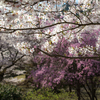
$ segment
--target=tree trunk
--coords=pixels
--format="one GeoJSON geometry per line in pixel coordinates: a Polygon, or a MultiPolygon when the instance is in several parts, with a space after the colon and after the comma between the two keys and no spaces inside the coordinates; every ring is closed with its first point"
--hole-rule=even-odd
{"type": "Polygon", "coordinates": [[[6,71],[6,68],[4,68],[3,71],[0,72],[0,81],[1,83],[4,78],[4,75],[6,71]]]}
{"type": "Polygon", "coordinates": [[[4,71],[0,72],[0,81],[1,83],[4,78],[3,75],[4,77],[4,72],[2,72],[4,71]]]}
{"type": "Polygon", "coordinates": [[[92,99],[90,100],[95,100],[95,97],[97,100],[96,93],[96,84],[94,80],[93,82],[93,78],[91,78],[91,82],[92,90],[91,88],[92,92],[91,90],[92,99]]]}
{"type": "Polygon", "coordinates": [[[70,84],[69,87],[69,92],[72,92],[72,89],[70,84]]]}
{"type": "Polygon", "coordinates": [[[80,84],[78,80],[76,89],[78,100],[81,100],[80,88],[80,84]]]}

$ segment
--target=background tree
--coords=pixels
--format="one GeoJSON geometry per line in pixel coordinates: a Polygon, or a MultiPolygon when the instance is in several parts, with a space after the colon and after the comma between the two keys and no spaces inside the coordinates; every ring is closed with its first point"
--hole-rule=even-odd
{"type": "Polygon", "coordinates": [[[25,56],[26,55],[24,55],[20,53],[14,48],[10,46],[8,46],[10,45],[5,42],[1,40],[0,41],[0,83],[4,78],[4,76],[7,70],[13,66],[21,59],[25,56]]]}

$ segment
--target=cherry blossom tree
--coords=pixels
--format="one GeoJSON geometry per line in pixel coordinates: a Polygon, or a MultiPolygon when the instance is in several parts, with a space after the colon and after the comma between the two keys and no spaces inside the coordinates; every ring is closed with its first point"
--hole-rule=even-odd
{"type": "MultiPolygon", "coordinates": [[[[3,0],[0,2],[1,8],[0,6],[1,22],[1,29],[0,33],[4,33],[9,35],[9,39],[12,39],[14,47],[19,50],[19,51],[29,55],[34,52],[34,48],[41,46],[41,50],[44,50],[48,52],[51,52],[55,44],[53,43],[57,43],[61,36],[63,35],[71,40],[73,36],[72,35],[72,34],[77,33],[79,33],[89,28],[90,31],[91,29],[90,27],[94,28],[94,26],[99,25],[99,16],[98,18],[99,10],[99,5],[95,4],[94,6],[95,2],[94,0],[91,4],[91,0],[89,1],[79,2],[79,3],[76,7],[74,0],[69,1],[65,0],[47,0],[49,1],[41,0],[29,0],[31,1],[23,0],[3,0]],[[83,2],[83,6],[82,4],[83,2]]],[[[100,27],[95,27],[98,28],[100,27]]]]}
{"type": "MultiPolygon", "coordinates": [[[[42,52],[42,58],[38,57],[40,60],[34,60],[38,63],[46,64],[42,67],[42,68],[39,67],[43,65],[38,65],[38,70],[34,72],[37,76],[45,73],[48,75],[49,79],[51,77],[47,74],[51,71],[50,75],[54,74],[54,77],[50,79],[48,80],[46,77],[45,80],[42,80],[42,76],[38,78],[37,82],[38,81],[40,81],[44,84],[51,80],[52,81],[54,86],[56,86],[56,84],[60,84],[60,80],[64,78],[65,77],[65,78],[67,82],[71,83],[72,80],[76,87],[76,90],[78,91],[81,89],[75,84],[82,85],[83,84],[85,79],[88,81],[93,85],[94,81],[90,77],[92,74],[90,73],[93,68],[92,68],[96,62],[97,69],[99,69],[99,61],[91,60],[82,60],[81,62],[81,59],[99,59],[99,30],[100,21],[99,14],[100,16],[99,8],[99,4],[94,1],[90,0],[89,1],[85,0],[82,5],[82,1],[77,4],[75,4],[75,0],[70,0],[72,1],[66,0],[29,0],[2,0],[0,3],[0,31],[1,35],[3,33],[8,35],[10,37],[7,39],[11,40],[11,44],[22,53],[29,55],[33,55],[34,56],[42,52]],[[81,82],[81,77],[80,73],[79,72],[81,71],[85,72],[84,70],[86,70],[86,75],[82,75],[83,81],[81,82]],[[88,39],[85,31],[87,30],[91,32],[91,35],[88,31],[90,38],[89,36],[88,39]],[[56,66],[58,62],[59,60],[59,63],[63,62],[60,69],[60,66],[56,66]],[[77,66],[81,70],[77,73],[77,66]],[[82,63],[87,69],[82,68],[82,63]],[[96,34],[98,37],[98,41],[95,37],[96,34]],[[65,71],[69,72],[68,73],[66,77],[65,76],[66,72],[65,71]],[[50,57],[54,57],[52,62],[50,57]],[[48,70],[47,66],[51,66],[49,70],[48,70]],[[86,78],[89,76],[90,79],[88,80],[86,78]],[[42,59],[48,59],[43,61],[42,63],[42,59]],[[75,63],[77,65],[74,70],[75,63]],[[56,71],[56,68],[59,68],[59,70],[56,71]],[[44,55],[48,58],[43,57],[44,55]],[[91,67],[88,69],[87,66],[91,67]],[[53,71],[52,70],[51,72],[52,68],[54,68],[53,71]],[[75,75],[73,79],[73,77],[74,73],[75,75]],[[65,68],[65,69],[61,69],[61,68],[65,68]],[[51,65],[45,65],[49,64],[51,65]],[[80,34],[83,33],[85,34],[80,34]],[[87,64],[89,63],[90,65],[87,64]],[[65,67],[66,64],[66,68],[65,67]]],[[[52,83],[50,81],[47,85],[49,84],[51,87],[52,83]]],[[[80,98],[79,93],[81,92],[77,92],[78,97],[80,98]]],[[[95,95],[92,98],[90,94],[90,98],[94,99],[95,95]]]]}

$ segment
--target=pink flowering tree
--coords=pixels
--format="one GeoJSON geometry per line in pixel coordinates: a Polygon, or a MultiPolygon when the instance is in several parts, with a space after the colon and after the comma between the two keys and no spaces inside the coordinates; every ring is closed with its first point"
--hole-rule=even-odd
{"type": "Polygon", "coordinates": [[[96,91],[98,87],[99,82],[100,70],[100,60],[97,56],[99,55],[99,46],[97,49],[97,45],[99,41],[98,39],[99,33],[100,33],[98,29],[98,31],[94,30],[92,34],[88,31],[81,33],[80,37],[82,37],[78,40],[75,35],[74,39],[71,42],[66,39],[63,36],[58,42],[56,46],[54,47],[53,52],[49,53],[51,54],[44,52],[42,54],[42,51],[38,53],[39,54],[35,57],[34,58],[34,63],[35,61],[38,65],[37,66],[37,70],[34,70],[32,71],[30,76],[28,76],[33,78],[33,82],[36,86],[40,88],[43,87],[51,87],[55,89],[59,88],[63,88],[67,86],[69,86],[70,92],[71,90],[71,88],[75,88],[76,92],[77,92],[78,100],[80,100],[82,96],[83,99],[84,97],[81,93],[81,88],[84,88],[89,96],[90,100],[94,100],[95,97],[97,99],[96,95],[96,91]],[[94,57],[94,59],[91,58],[94,57]],[[97,33],[98,35],[96,35],[97,33]],[[46,54],[43,54],[44,53],[46,54]]]}

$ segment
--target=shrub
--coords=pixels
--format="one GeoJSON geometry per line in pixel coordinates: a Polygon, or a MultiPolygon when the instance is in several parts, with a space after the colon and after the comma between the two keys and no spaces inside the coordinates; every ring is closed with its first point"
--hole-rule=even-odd
{"type": "Polygon", "coordinates": [[[20,89],[17,87],[12,85],[4,84],[5,85],[0,84],[0,100],[22,100],[22,96],[21,89],[20,89]]]}
{"type": "Polygon", "coordinates": [[[58,94],[54,93],[51,89],[47,88],[44,88],[40,89],[32,91],[27,92],[26,96],[25,94],[25,99],[28,100],[77,100],[77,97],[75,93],[73,92],[69,93],[69,92],[62,91],[62,92],[58,94]]]}

